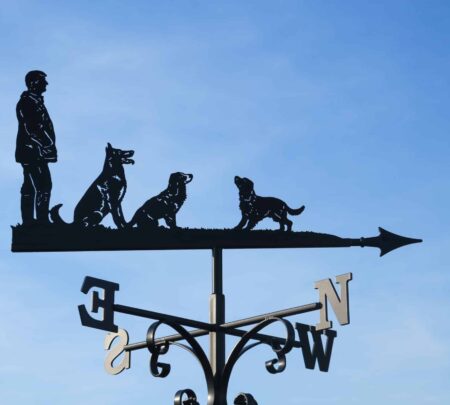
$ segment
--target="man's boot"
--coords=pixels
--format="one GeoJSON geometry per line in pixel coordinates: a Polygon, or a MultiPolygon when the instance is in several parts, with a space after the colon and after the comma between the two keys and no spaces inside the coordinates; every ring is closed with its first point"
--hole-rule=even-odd
{"type": "Polygon", "coordinates": [[[34,195],[25,194],[21,194],[21,211],[22,221],[23,225],[28,226],[32,225],[34,222],[34,195]]]}
{"type": "Polygon", "coordinates": [[[37,223],[41,225],[45,225],[50,224],[49,217],[49,211],[50,193],[43,192],[39,192],[37,193],[36,202],[36,209],[37,223]]]}

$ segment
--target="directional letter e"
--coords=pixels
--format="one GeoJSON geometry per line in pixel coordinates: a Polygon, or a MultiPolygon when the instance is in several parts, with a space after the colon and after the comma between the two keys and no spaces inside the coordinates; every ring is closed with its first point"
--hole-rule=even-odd
{"type": "Polygon", "coordinates": [[[322,305],[320,312],[320,322],[316,326],[316,331],[332,328],[332,322],[328,320],[328,301],[329,301],[338,320],[341,325],[345,325],[350,323],[349,316],[349,306],[348,283],[352,278],[352,273],[347,273],[342,275],[336,276],[336,283],[341,284],[341,296],[339,297],[331,280],[329,279],[320,280],[315,283],[315,289],[319,289],[319,299],[322,305]]]}
{"type": "Polygon", "coordinates": [[[80,291],[87,294],[91,288],[97,287],[98,288],[103,289],[103,299],[100,299],[98,291],[94,291],[92,297],[92,312],[97,313],[99,308],[103,308],[103,318],[101,321],[90,316],[84,305],[79,305],[78,307],[80,318],[82,325],[112,332],[118,332],[118,327],[114,323],[114,305],[115,291],[119,291],[119,284],[100,279],[94,278],[89,276],[85,278],[80,291]]]}

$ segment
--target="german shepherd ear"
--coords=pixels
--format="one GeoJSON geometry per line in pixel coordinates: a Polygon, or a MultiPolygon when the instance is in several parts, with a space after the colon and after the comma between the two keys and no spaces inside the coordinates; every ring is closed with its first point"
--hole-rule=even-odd
{"type": "Polygon", "coordinates": [[[112,146],[108,141],[107,145],[107,149],[112,149],[112,146]]]}

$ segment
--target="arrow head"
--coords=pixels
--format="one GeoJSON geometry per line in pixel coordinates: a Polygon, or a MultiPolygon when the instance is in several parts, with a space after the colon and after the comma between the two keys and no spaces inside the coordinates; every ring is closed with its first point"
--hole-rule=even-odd
{"type": "Polygon", "coordinates": [[[380,235],[377,238],[379,241],[376,246],[380,248],[380,256],[383,256],[391,251],[403,246],[415,243],[421,243],[423,239],[418,239],[410,238],[398,235],[388,231],[380,227],[379,228],[380,235]]]}

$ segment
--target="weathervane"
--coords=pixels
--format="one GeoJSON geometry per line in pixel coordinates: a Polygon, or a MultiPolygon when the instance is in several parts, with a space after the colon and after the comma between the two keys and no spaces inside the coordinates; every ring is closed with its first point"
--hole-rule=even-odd
{"type": "MultiPolygon", "coordinates": [[[[24,181],[21,191],[22,224],[12,227],[12,252],[25,252],[210,249],[212,253],[212,286],[209,323],[133,307],[115,303],[120,284],[87,276],[80,290],[85,294],[92,293],[92,306],[90,311],[83,305],[78,306],[81,323],[85,326],[108,331],[103,346],[108,352],[105,362],[105,370],[113,375],[130,368],[132,351],[147,349],[150,353],[150,372],[155,377],[163,378],[169,376],[171,365],[161,361],[172,345],[187,350],[199,361],[206,381],[208,395],[206,405],[226,405],[229,379],[236,363],[246,352],[261,344],[269,345],[275,356],[264,364],[268,372],[274,374],[280,373],[286,369],[286,355],[294,349],[301,349],[306,369],[314,369],[317,364],[320,371],[328,372],[334,341],[337,335],[329,319],[328,310],[330,305],[341,326],[349,323],[349,283],[352,279],[352,273],[336,276],[335,281],[340,287],[339,295],[331,279],[317,281],[314,286],[319,296],[316,302],[230,322],[226,322],[222,258],[223,249],[285,248],[378,247],[381,256],[395,249],[422,240],[404,237],[379,228],[379,235],[374,237],[348,238],[317,232],[293,231],[293,222],[287,217],[300,215],[305,209],[304,205],[294,209],[278,198],[257,196],[251,179],[235,176],[234,182],[238,189],[241,219],[233,229],[196,229],[179,227],[175,217],[187,199],[187,188],[194,175],[178,172],[170,174],[167,187],[160,193],[148,199],[127,223],[121,207],[127,188],[125,165],[134,164],[134,151],[114,148],[109,142],[106,147],[103,168],[76,205],[72,222],[67,222],[59,215],[60,203],[50,209],[51,178],[47,163],[56,162],[55,132],[42,96],[47,84],[45,72],[33,71],[26,75],[27,90],[22,95],[17,107],[19,126],[17,141],[16,159],[24,168],[24,181]],[[121,313],[152,320],[143,341],[130,343],[128,332],[115,324],[114,313],[121,313]],[[319,322],[315,325],[289,322],[286,317],[319,310],[319,322]],[[253,230],[263,218],[270,218],[279,224],[279,230],[253,230]],[[282,324],[286,334],[281,337],[260,333],[268,326],[275,323],[282,324]],[[226,339],[229,335],[241,338],[226,359],[226,339]],[[209,334],[209,357],[195,338],[209,334]],[[158,329],[164,323],[176,332],[168,336],[158,336],[158,329]],[[116,229],[104,227],[101,223],[108,214],[112,215],[116,229]],[[97,314],[100,310],[100,317],[93,317],[91,313],[97,314]]],[[[176,392],[173,405],[200,405],[196,392],[187,388],[176,392]]],[[[257,405],[256,399],[250,393],[239,393],[234,400],[234,405],[257,405]]]]}

